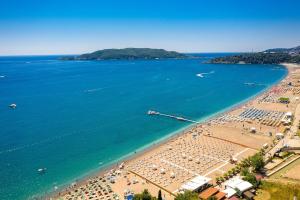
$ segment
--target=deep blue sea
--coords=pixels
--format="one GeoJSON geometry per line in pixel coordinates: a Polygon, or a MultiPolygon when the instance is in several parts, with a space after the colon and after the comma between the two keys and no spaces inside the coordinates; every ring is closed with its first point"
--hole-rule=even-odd
{"type": "Polygon", "coordinates": [[[56,186],[60,187],[105,166],[118,159],[161,139],[190,124],[162,117],[151,117],[146,114],[149,109],[182,116],[196,120],[201,120],[247,99],[271,86],[287,74],[287,70],[281,66],[271,65],[216,65],[202,63],[212,57],[224,54],[199,54],[203,58],[183,60],[164,60],[114,61],[59,61],[56,56],[0,57],[0,200],[7,200],[31,199],[36,195],[42,195],[52,190],[56,186]],[[46,167],[47,171],[44,175],[37,174],[37,169],[46,167]],[[17,104],[17,109],[12,109],[7,106],[13,103],[17,104]],[[253,86],[244,83],[256,83],[259,85],[253,86]]]}

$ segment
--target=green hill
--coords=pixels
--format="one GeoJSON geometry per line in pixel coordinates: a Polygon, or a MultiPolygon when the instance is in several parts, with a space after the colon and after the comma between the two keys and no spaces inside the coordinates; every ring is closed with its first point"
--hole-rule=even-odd
{"type": "Polygon", "coordinates": [[[287,53],[293,55],[293,54],[296,55],[298,54],[299,56],[300,52],[300,46],[296,46],[298,47],[288,48],[278,48],[268,49],[263,52],[272,53],[287,53]]]}
{"type": "Polygon", "coordinates": [[[295,63],[300,64],[300,47],[295,47],[293,48],[287,49],[285,48],[269,49],[265,51],[261,52],[253,53],[246,53],[229,56],[215,58],[210,61],[210,63],[214,63],[235,64],[269,64],[290,63],[295,63]]]}
{"type": "Polygon", "coordinates": [[[106,49],[97,51],[90,53],[84,54],[77,56],[75,56],[63,57],[59,59],[66,60],[125,60],[144,59],[162,59],[175,58],[177,59],[186,58],[189,56],[173,51],[167,51],[163,49],[138,48],[126,48],[124,49],[106,49]]]}

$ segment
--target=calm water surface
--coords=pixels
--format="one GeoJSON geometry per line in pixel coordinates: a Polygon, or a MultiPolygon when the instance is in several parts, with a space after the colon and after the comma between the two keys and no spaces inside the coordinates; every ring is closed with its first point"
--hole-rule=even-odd
{"type": "Polygon", "coordinates": [[[217,65],[201,63],[220,54],[200,54],[203,58],[190,60],[120,61],[58,61],[56,56],[14,57],[0,57],[0,186],[0,199],[4,200],[13,199],[30,199],[36,195],[51,191],[54,187],[69,183],[86,174],[165,136],[190,124],[165,118],[147,116],[146,112],[151,109],[166,113],[184,116],[191,119],[200,120],[221,110],[227,108],[252,96],[267,88],[284,77],[287,72],[284,68],[274,65],[217,65]],[[43,175],[37,174],[37,169],[47,167],[47,172],[43,175]],[[12,103],[16,103],[18,107],[14,110],[8,107],[12,103]],[[256,86],[250,86],[244,83],[260,83],[256,86]]]}

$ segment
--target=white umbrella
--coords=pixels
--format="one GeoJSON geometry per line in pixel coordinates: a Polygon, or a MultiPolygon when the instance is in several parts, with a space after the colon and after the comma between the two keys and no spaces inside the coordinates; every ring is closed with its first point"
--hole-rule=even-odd
{"type": "Polygon", "coordinates": [[[153,163],[152,168],[153,170],[157,170],[157,166],[154,164],[153,163]]]}
{"type": "Polygon", "coordinates": [[[173,172],[171,172],[170,175],[171,178],[175,178],[175,173],[173,172]]]}

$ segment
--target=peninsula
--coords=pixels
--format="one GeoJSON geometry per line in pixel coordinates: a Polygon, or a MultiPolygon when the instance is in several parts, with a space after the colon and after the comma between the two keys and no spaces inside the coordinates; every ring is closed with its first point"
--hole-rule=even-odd
{"type": "Polygon", "coordinates": [[[90,53],[84,54],[77,56],[69,56],[59,58],[62,60],[126,60],[147,59],[181,59],[186,58],[189,56],[173,51],[167,51],[163,49],[140,48],[125,48],[123,49],[106,49],[100,50],[90,53]]]}
{"type": "Polygon", "coordinates": [[[294,63],[299,64],[300,62],[300,46],[292,48],[283,48],[269,49],[262,52],[250,53],[246,53],[229,56],[221,57],[216,58],[211,60],[210,63],[214,63],[215,64],[219,63],[226,64],[271,64],[290,63],[294,63]]]}

